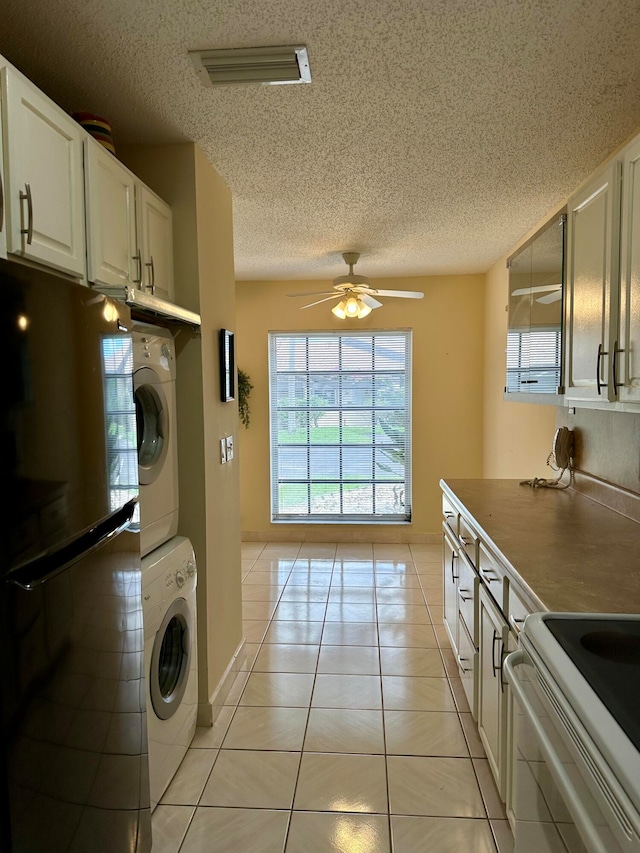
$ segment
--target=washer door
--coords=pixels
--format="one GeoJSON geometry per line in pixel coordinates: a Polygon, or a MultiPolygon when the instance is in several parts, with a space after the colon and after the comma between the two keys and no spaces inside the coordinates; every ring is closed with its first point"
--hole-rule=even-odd
{"type": "Polygon", "coordinates": [[[153,482],[160,474],[168,450],[170,423],[166,395],[157,374],[149,367],[137,369],[134,374],[134,384],[136,415],[139,480],[140,484],[147,485],[153,482]]]}
{"type": "Polygon", "coordinates": [[[166,614],[154,640],[149,677],[150,681],[149,689],[153,708],[158,718],[165,720],[170,718],[178,709],[187,686],[190,667],[192,632],[191,618],[187,601],[183,597],[173,601],[166,614]]]}

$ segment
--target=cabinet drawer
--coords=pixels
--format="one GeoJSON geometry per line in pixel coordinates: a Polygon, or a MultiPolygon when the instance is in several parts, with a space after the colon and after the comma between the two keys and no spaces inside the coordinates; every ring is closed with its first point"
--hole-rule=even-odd
{"type": "Polygon", "coordinates": [[[459,514],[447,497],[443,495],[442,500],[442,512],[443,518],[448,527],[457,538],[458,535],[458,530],[459,514]]]}
{"type": "Polygon", "coordinates": [[[480,578],[490,595],[501,610],[506,613],[506,599],[508,588],[508,584],[505,580],[506,571],[500,562],[480,543],[479,546],[479,570],[480,578]]]}
{"type": "Polygon", "coordinates": [[[478,567],[478,547],[479,539],[464,517],[460,515],[459,520],[459,527],[458,538],[461,550],[464,552],[474,567],[478,567]]]}
{"type": "Polygon", "coordinates": [[[458,601],[458,607],[460,616],[465,625],[473,644],[477,647],[477,639],[476,628],[477,624],[478,588],[479,582],[477,573],[473,569],[465,560],[459,560],[458,601]]]}
{"type": "Polygon", "coordinates": [[[464,623],[460,619],[458,634],[458,654],[457,658],[458,668],[462,684],[473,718],[477,719],[477,706],[476,701],[477,689],[478,653],[466,630],[464,623]]]}
{"type": "Polygon", "coordinates": [[[512,586],[510,586],[508,597],[508,607],[507,614],[510,631],[516,635],[519,635],[527,615],[532,612],[530,608],[516,592],[512,586]]]}

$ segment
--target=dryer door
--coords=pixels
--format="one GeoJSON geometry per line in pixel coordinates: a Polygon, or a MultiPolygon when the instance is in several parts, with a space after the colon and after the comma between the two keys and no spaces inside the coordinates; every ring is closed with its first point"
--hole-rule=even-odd
{"type": "Polygon", "coordinates": [[[146,367],[134,371],[134,382],[136,413],[139,478],[140,485],[149,485],[159,476],[163,466],[169,445],[170,420],[165,392],[157,374],[152,368],[146,367]]]}
{"type": "Polygon", "coordinates": [[[186,689],[189,675],[192,644],[192,630],[191,617],[188,603],[183,597],[173,600],[154,639],[149,677],[150,681],[149,688],[153,710],[159,719],[168,720],[178,709],[186,689]]]}

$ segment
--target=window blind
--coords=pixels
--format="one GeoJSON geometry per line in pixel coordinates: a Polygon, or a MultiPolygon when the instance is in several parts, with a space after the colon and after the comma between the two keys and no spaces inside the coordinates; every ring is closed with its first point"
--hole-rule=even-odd
{"type": "Polygon", "coordinates": [[[411,521],[411,331],[269,333],[271,470],[271,505],[273,521],[398,523],[411,521]]]}
{"type": "Polygon", "coordinates": [[[561,331],[555,328],[550,330],[540,329],[521,331],[509,331],[507,337],[507,392],[557,393],[560,384],[561,366],[561,331]]]}

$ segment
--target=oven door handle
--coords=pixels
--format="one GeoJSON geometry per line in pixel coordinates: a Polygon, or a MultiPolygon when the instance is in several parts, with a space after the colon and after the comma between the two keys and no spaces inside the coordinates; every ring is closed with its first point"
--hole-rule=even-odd
{"type": "Polygon", "coordinates": [[[539,747],[552,773],[555,782],[586,844],[593,853],[608,853],[598,832],[587,810],[576,795],[563,763],[558,756],[534,709],[516,673],[516,669],[526,661],[525,653],[521,649],[508,654],[504,661],[504,678],[513,692],[522,711],[535,732],[539,747]]]}

